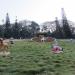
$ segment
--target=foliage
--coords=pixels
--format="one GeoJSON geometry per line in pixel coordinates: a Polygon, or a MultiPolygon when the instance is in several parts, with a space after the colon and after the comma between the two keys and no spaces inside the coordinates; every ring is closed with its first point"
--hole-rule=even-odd
{"type": "Polygon", "coordinates": [[[9,38],[11,37],[11,28],[10,21],[8,13],[6,15],[6,20],[4,33],[4,37],[9,38]]]}
{"type": "Polygon", "coordinates": [[[26,25],[25,27],[24,25],[24,27],[22,27],[22,29],[20,33],[22,39],[23,37],[23,39],[26,38],[30,38],[31,36],[30,28],[29,30],[26,25]]]}
{"type": "Polygon", "coordinates": [[[28,38],[30,38],[34,36],[39,32],[40,28],[38,24],[35,22],[33,21],[32,20],[30,25],[25,25],[24,27],[22,23],[21,25],[18,21],[17,23],[17,19],[16,19],[14,24],[10,24],[10,22],[9,15],[7,13],[6,19],[6,23],[4,25],[0,26],[0,37],[7,38],[11,38],[12,37],[16,39],[23,38],[23,39],[28,38]]]}
{"type": "Polygon", "coordinates": [[[61,29],[57,16],[55,22],[56,26],[56,30],[55,33],[56,33],[55,37],[58,38],[63,38],[63,34],[62,27],[61,29]]]}
{"type": "Polygon", "coordinates": [[[67,20],[64,19],[62,20],[63,24],[63,29],[65,38],[72,38],[72,33],[68,23],[67,20]]]}
{"type": "Polygon", "coordinates": [[[22,27],[21,28],[21,24],[20,26],[19,24],[16,19],[15,23],[12,28],[13,29],[12,34],[13,32],[13,38],[18,39],[20,38],[20,31],[22,27]]]}
{"type": "Polygon", "coordinates": [[[31,28],[31,32],[33,37],[40,29],[39,26],[36,22],[32,21],[31,28]]]}
{"type": "Polygon", "coordinates": [[[4,37],[4,30],[2,25],[0,25],[0,37],[4,37]]]}
{"type": "Polygon", "coordinates": [[[43,25],[42,31],[45,32],[46,32],[48,28],[47,27],[46,25],[43,25]]]}
{"type": "Polygon", "coordinates": [[[63,8],[62,9],[62,22],[64,35],[65,38],[72,38],[73,36],[72,35],[72,31],[71,30],[68,22],[63,8]]]}

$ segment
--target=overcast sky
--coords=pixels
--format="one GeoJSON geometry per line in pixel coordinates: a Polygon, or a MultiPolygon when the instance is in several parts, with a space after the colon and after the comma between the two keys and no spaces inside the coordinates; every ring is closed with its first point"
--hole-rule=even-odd
{"type": "Polygon", "coordinates": [[[30,20],[33,21],[31,20],[35,21],[40,24],[41,23],[45,22],[46,21],[51,21],[55,19],[55,17],[58,17],[58,19],[61,19],[61,8],[64,8],[65,10],[66,15],[68,19],[75,22],[75,0],[0,0],[0,23],[1,25],[3,18],[5,20],[6,15],[7,11],[9,13],[10,21],[12,22],[16,21],[15,20],[16,15],[19,21],[21,20],[25,20],[25,19],[30,20]]]}

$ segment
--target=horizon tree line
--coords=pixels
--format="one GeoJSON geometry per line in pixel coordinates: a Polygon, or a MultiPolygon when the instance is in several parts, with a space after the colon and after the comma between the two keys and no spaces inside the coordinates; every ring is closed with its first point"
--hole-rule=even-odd
{"type": "MultiPolygon", "coordinates": [[[[22,24],[17,22],[17,18],[16,16],[15,22],[16,23],[12,24],[11,25],[9,15],[7,12],[6,16],[6,20],[5,24],[1,25],[0,26],[0,37],[5,38],[10,38],[12,37],[16,39],[24,38],[22,39],[26,38],[30,38],[36,36],[36,35],[40,30],[40,25],[37,23],[33,21],[32,21],[30,25],[26,26],[28,25],[23,26],[22,24]]],[[[67,19],[63,8],[61,9],[62,11],[62,26],[60,26],[59,21],[57,17],[55,19],[55,24],[56,30],[52,32],[48,31],[47,34],[47,36],[58,38],[73,38],[73,35],[70,27],[67,19]]],[[[45,26],[42,28],[46,30],[48,28],[45,26]]]]}
{"type": "Polygon", "coordinates": [[[35,22],[33,21],[31,21],[31,25],[25,26],[27,25],[24,26],[18,22],[17,23],[17,18],[16,16],[15,23],[11,24],[10,21],[9,14],[7,12],[6,17],[6,19],[5,24],[1,25],[0,26],[0,37],[3,38],[7,38],[8,39],[12,37],[16,39],[24,38],[22,39],[26,38],[30,38],[34,36],[40,29],[39,25],[35,22]]]}

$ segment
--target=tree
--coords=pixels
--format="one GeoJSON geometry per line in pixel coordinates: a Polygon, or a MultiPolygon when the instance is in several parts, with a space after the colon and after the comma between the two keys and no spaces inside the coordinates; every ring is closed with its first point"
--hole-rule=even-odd
{"type": "Polygon", "coordinates": [[[10,38],[11,36],[11,28],[10,21],[8,13],[6,15],[6,20],[4,33],[4,37],[6,38],[10,38]]]}
{"type": "Polygon", "coordinates": [[[50,31],[48,31],[47,34],[47,36],[50,36],[48,37],[52,36],[50,31]]]}
{"type": "Polygon", "coordinates": [[[0,37],[4,37],[4,34],[3,25],[0,25],[0,37]]]}
{"type": "Polygon", "coordinates": [[[45,25],[43,25],[42,31],[46,32],[47,30],[47,26],[45,25]]]}
{"type": "Polygon", "coordinates": [[[72,38],[72,33],[70,29],[69,23],[68,22],[63,8],[62,9],[62,20],[63,30],[65,38],[72,38]]]}
{"type": "Polygon", "coordinates": [[[29,29],[28,30],[27,26],[23,26],[25,27],[22,27],[22,29],[20,33],[21,33],[21,38],[24,38],[22,39],[26,38],[30,38],[31,37],[31,33],[29,29]]]}
{"type": "Polygon", "coordinates": [[[56,32],[55,30],[56,34],[57,39],[58,38],[62,38],[63,36],[62,27],[61,29],[57,16],[55,21],[56,27],[56,32]]]}
{"type": "Polygon", "coordinates": [[[35,22],[33,20],[30,26],[31,28],[32,37],[33,36],[40,30],[40,29],[39,25],[35,22]]]}
{"type": "Polygon", "coordinates": [[[18,23],[16,18],[15,23],[13,26],[13,36],[15,39],[19,39],[20,37],[20,29],[21,31],[20,26],[18,23]]]}

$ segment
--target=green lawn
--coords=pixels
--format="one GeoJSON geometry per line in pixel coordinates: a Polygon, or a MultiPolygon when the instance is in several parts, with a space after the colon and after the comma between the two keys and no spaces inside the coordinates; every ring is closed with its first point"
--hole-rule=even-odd
{"type": "Polygon", "coordinates": [[[69,42],[65,41],[59,41],[59,44],[62,45],[60,46],[64,48],[64,52],[59,54],[53,54],[51,50],[51,43],[49,42],[42,43],[38,42],[34,42],[28,41],[22,40],[24,41],[19,41],[15,42],[12,46],[11,44],[10,50],[11,54],[12,55],[5,57],[0,56],[0,75],[75,75],[75,44],[74,42],[72,43],[68,41],[69,42]]]}

